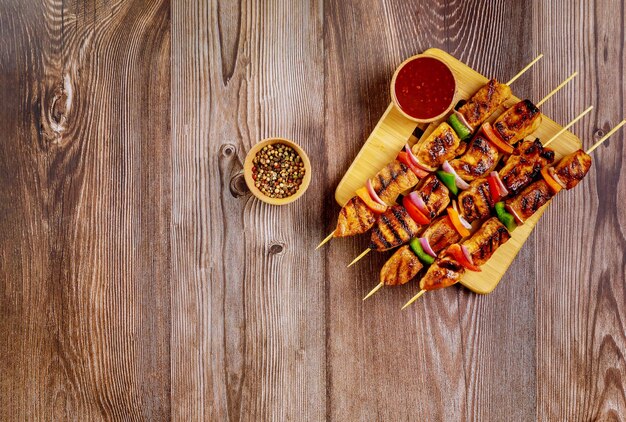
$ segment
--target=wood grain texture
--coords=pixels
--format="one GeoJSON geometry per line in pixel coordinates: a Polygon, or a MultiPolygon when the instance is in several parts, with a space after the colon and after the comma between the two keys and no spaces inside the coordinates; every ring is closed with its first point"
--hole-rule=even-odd
{"type": "Polygon", "coordinates": [[[0,13],[0,76],[4,100],[0,114],[0,222],[0,420],[40,420],[165,419],[170,413],[170,361],[169,308],[170,252],[169,248],[170,178],[169,122],[170,78],[169,8],[167,2],[66,4],[50,1],[25,5],[17,1],[3,1],[0,13]]]}
{"type": "Polygon", "coordinates": [[[173,51],[172,120],[173,143],[172,252],[174,268],[172,282],[172,370],[173,417],[180,420],[321,420],[325,411],[324,282],[323,259],[311,253],[317,239],[310,235],[310,227],[319,227],[323,188],[315,182],[297,203],[273,208],[249,195],[239,196],[230,186],[231,179],[241,168],[246,151],[260,139],[278,135],[299,143],[309,154],[313,168],[323,168],[323,86],[322,11],[319,2],[235,2],[174,3],[172,14],[173,51]]]}
{"type": "Polygon", "coordinates": [[[588,146],[626,114],[624,82],[625,5],[621,0],[531,2],[509,1],[304,0],[124,1],[1,0],[0,5],[0,251],[0,421],[17,420],[467,420],[626,420],[626,307],[624,131],[596,151],[593,169],[584,184],[554,200],[497,289],[487,297],[456,287],[426,295],[408,312],[398,311],[417,286],[386,289],[364,304],[360,299],[373,286],[386,255],[371,256],[350,270],[343,266],[367,244],[365,238],[336,240],[316,254],[313,247],[332,229],[338,210],[332,192],[390,102],[388,84],[398,62],[431,46],[444,49],[483,74],[506,80],[540,51],[547,57],[514,85],[519,97],[540,98],[573,69],[581,71],[578,80],[543,107],[548,116],[564,123],[592,102],[597,110],[572,128],[588,146]],[[295,140],[307,150],[315,172],[309,191],[295,203],[278,209],[251,198],[237,176],[247,149],[261,138],[278,135],[295,140]]]}

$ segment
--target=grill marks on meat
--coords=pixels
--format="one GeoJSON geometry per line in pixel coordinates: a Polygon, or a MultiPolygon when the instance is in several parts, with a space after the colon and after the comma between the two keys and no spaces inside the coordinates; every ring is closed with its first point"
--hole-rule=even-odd
{"type": "MultiPolygon", "coordinates": [[[[510,235],[506,228],[496,217],[492,217],[483,224],[479,230],[463,243],[468,249],[475,265],[479,266],[485,264],[491,257],[499,247],[510,239],[510,235]]],[[[433,290],[447,287],[456,283],[461,279],[466,270],[463,266],[456,261],[452,256],[448,254],[447,249],[434,262],[420,281],[420,288],[426,290],[433,290]]]]}
{"type": "Polygon", "coordinates": [[[582,150],[579,149],[573,153],[563,157],[559,163],[554,168],[555,173],[559,179],[565,186],[566,189],[571,189],[577,185],[586,175],[590,168],[592,163],[591,157],[582,150]]]}
{"type": "Polygon", "coordinates": [[[447,123],[443,122],[427,137],[423,140],[421,140],[413,146],[412,151],[421,163],[433,169],[440,167],[444,161],[453,159],[461,142],[456,133],[447,123]]]}
{"type": "Polygon", "coordinates": [[[423,232],[422,237],[426,238],[434,252],[437,253],[446,248],[450,245],[459,241],[461,237],[458,232],[454,227],[448,215],[445,215],[433,221],[429,227],[423,232]]]}
{"type": "Polygon", "coordinates": [[[378,195],[382,201],[389,204],[394,203],[398,195],[402,192],[413,187],[418,183],[418,179],[412,171],[400,161],[395,160],[388,164],[371,179],[372,186],[374,190],[378,195]]]}
{"type": "Polygon", "coordinates": [[[343,237],[361,234],[369,231],[376,221],[376,216],[358,196],[351,198],[341,210],[338,219],[337,226],[333,235],[335,237],[343,237]]]}
{"type": "Polygon", "coordinates": [[[499,221],[497,217],[492,217],[484,223],[479,230],[463,243],[468,249],[475,265],[480,266],[486,263],[497,249],[504,243],[509,240],[511,236],[505,226],[499,221]]]}
{"type": "Polygon", "coordinates": [[[445,250],[439,259],[438,257],[433,264],[428,269],[426,273],[420,281],[420,288],[424,290],[434,290],[448,287],[458,282],[461,278],[465,271],[465,268],[460,265],[453,257],[447,254],[445,250]]]}
{"type": "Polygon", "coordinates": [[[485,175],[494,170],[499,160],[500,155],[498,149],[490,142],[481,135],[477,135],[470,143],[467,150],[460,158],[450,161],[450,164],[460,177],[465,181],[469,182],[485,175]]]}
{"type": "Polygon", "coordinates": [[[458,197],[459,210],[463,217],[470,223],[474,221],[483,219],[490,215],[492,205],[491,200],[491,195],[488,180],[481,178],[470,183],[470,187],[466,190],[461,192],[458,197]]]}
{"type": "Polygon", "coordinates": [[[433,174],[431,174],[425,178],[417,191],[420,196],[423,200],[430,213],[429,218],[433,218],[440,214],[450,203],[450,194],[449,189],[433,174]]]}
{"type": "Polygon", "coordinates": [[[534,132],[540,124],[542,118],[539,109],[529,100],[522,100],[511,107],[498,117],[494,123],[493,127],[503,140],[512,145],[534,132]]]}
{"type": "Polygon", "coordinates": [[[423,266],[417,257],[407,244],[398,249],[389,259],[384,265],[380,273],[380,282],[386,285],[399,285],[404,284],[414,278],[423,267],[423,266]]]}
{"type": "Polygon", "coordinates": [[[385,213],[381,214],[372,230],[369,248],[380,251],[384,251],[401,245],[408,242],[413,237],[414,237],[419,229],[419,225],[413,221],[404,208],[400,206],[391,206],[385,213]]]}
{"type": "Polygon", "coordinates": [[[554,160],[555,154],[551,149],[544,148],[539,140],[535,139],[534,141],[524,141],[519,144],[504,166],[499,173],[501,179],[506,188],[511,194],[515,194],[528,185],[539,173],[544,166],[551,164],[554,160]]]}
{"type": "Polygon", "coordinates": [[[517,222],[521,223],[533,215],[537,210],[551,199],[553,195],[547,183],[543,179],[537,180],[539,181],[534,182],[517,195],[506,200],[505,202],[505,206],[522,220],[517,222]]]}
{"type": "Polygon", "coordinates": [[[511,96],[511,90],[507,85],[497,82],[494,78],[475,93],[473,97],[458,110],[465,118],[467,122],[472,128],[473,132],[477,128],[502,104],[511,96]]]}

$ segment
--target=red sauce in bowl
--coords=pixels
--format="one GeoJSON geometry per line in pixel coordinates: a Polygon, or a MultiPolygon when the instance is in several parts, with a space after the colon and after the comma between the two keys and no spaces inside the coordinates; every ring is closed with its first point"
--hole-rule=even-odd
{"type": "Polygon", "coordinates": [[[452,71],[441,61],[432,57],[421,56],[407,62],[397,71],[392,91],[395,96],[395,101],[402,111],[415,119],[422,120],[432,119],[440,115],[449,109],[453,101],[456,87],[456,83],[452,71]]]}

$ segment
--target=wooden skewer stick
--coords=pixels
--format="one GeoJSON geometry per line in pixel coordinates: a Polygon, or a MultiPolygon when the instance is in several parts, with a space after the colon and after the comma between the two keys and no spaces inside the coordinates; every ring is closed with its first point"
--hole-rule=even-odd
{"type": "Polygon", "coordinates": [[[353,265],[361,259],[371,251],[371,249],[369,248],[365,250],[350,263],[347,267],[349,267],[353,265]]]}
{"type": "Polygon", "coordinates": [[[334,234],[334,231],[328,235],[316,248],[316,250],[318,249],[326,243],[331,240],[334,234]]]}
{"type": "Polygon", "coordinates": [[[364,301],[370,297],[375,293],[381,288],[385,285],[383,284],[385,283],[381,282],[371,290],[363,299],[363,301],[364,301]]]}
{"type": "Polygon", "coordinates": [[[516,80],[520,77],[537,62],[542,58],[543,58],[543,54],[539,54],[539,56],[538,56],[526,66],[517,74],[506,83],[507,86],[509,86],[516,80]]]}
{"type": "Polygon", "coordinates": [[[426,293],[426,290],[420,290],[420,292],[419,292],[408,301],[401,309],[403,310],[409,306],[425,293],[426,293]]]}
{"type": "Polygon", "coordinates": [[[598,141],[590,148],[586,151],[586,154],[590,154],[605,141],[612,135],[620,128],[626,124],[626,119],[624,119],[604,136],[598,141]]]}
{"type": "Polygon", "coordinates": [[[586,110],[579,114],[576,118],[569,122],[566,126],[561,128],[558,132],[543,145],[545,147],[547,146],[560,136],[563,133],[584,116],[593,109],[593,106],[589,106],[586,110]]]}
{"type": "Polygon", "coordinates": [[[537,102],[536,107],[539,107],[555,94],[562,88],[569,83],[572,79],[576,77],[578,73],[576,70],[575,72],[560,84],[548,94],[538,103],[537,102]]]}

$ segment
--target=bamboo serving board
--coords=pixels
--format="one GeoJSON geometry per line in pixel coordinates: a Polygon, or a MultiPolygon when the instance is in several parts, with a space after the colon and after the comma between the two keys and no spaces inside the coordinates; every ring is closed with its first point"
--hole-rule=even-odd
{"type": "MultiPolygon", "coordinates": [[[[365,184],[366,180],[372,177],[388,163],[395,159],[396,155],[408,142],[412,146],[417,140],[412,134],[417,125],[403,116],[397,108],[391,103],[377,124],[340,182],[335,193],[336,201],[342,206],[354,195],[356,190],[365,184]]],[[[530,234],[549,203],[548,203],[512,233],[511,239],[499,248],[488,262],[482,266],[482,272],[466,272],[460,283],[478,294],[487,294],[494,290],[530,234]]],[[[449,65],[455,75],[457,83],[457,94],[455,101],[468,98],[487,82],[488,78],[480,74],[447,53],[439,49],[428,49],[423,53],[440,59],[449,65]]],[[[578,137],[566,130],[558,139],[551,143],[550,147],[555,150],[557,162],[562,156],[581,148],[582,143],[578,137]]],[[[533,136],[546,141],[563,127],[544,115],[540,126],[533,136]]],[[[519,101],[518,97],[512,97],[497,111],[490,117],[490,121],[495,120],[504,109],[519,101]]],[[[427,136],[440,122],[435,122],[425,129],[423,136],[427,136]]]]}

